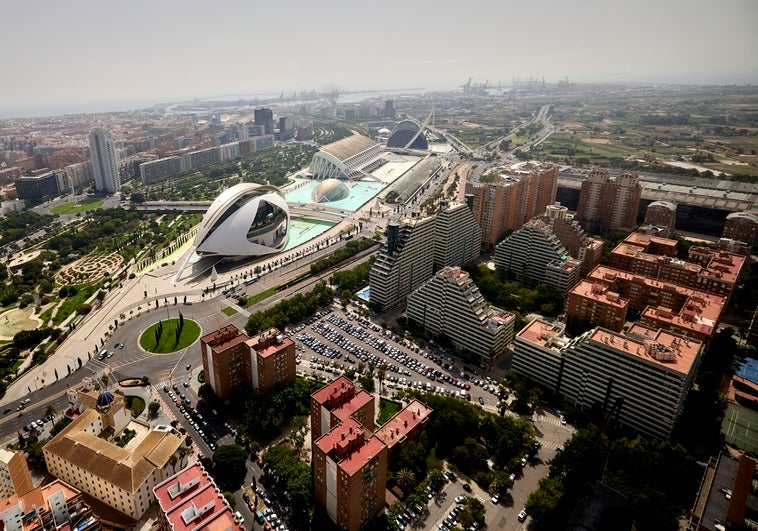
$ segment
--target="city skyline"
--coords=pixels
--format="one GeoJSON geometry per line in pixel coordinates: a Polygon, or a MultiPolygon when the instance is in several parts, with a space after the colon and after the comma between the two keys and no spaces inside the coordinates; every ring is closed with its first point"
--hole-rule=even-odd
{"type": "Polygon", "coordinates": [[[489,0],[472,3],[465,10],[448,0],[437,1],[433,8],[390,0],[368,14],[343,0],[297,5],[252,3],[230,0],[222,6],[194,1],[150,3],[137,0],[128,11],[119,5],[83,0],[71,3],[47,3],[42,11],[39,4],[12,0],[0,6],[0,14],[5,21],[26,21],[30,24],[7,24],[0,41],[9,49],[24,49],[6,57],[1,117],[141,108],[160,102],[230,95],[309,91],[386,90],[409,87],[437,90],[453,90],[470,78],[496,85],[530,77],[552,83],[568,78],[572,82],[704,84],[745,84],[758,82],[758,36],[751,26],[758,18],[758,4],[749,0],[735,0],[727,7],[708,1],[656,3],[646,0],[632,4],[615,0],[598,5],[585,1],[570,3],[549,0],[533,5],[510,5],[489,0]],[[722,28],[728,28],[729,39],[719,37],[722,28]]]}

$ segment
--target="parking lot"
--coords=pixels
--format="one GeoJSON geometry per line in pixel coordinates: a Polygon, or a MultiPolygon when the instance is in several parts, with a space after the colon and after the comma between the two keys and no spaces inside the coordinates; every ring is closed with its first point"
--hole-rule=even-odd
{"type": "MultiPolygon", "coordinates": [[[[470,400],[491,411],[496,411],[501,392],[509,392],[499,388],[493,375],[482,375],[466,367],[443,349],[422,346],[394,334],[354,312],[335,307],[325,309],[286,332],[295,342],[299,376],[320,376],[329,381],[350,369],[368,369],[369,364],[385,368],[383,395],[391,395],[402,389],[417,389],[470,400]]],[[[507,499],[492,503],[491,496],[465,477],[447,484],[443,492],[434,494],[426,507],[417,513],[413,508],[405,508],[413,513],[418,529],[432,529],[444,531],[456,506],[455,497],[466,494],[479,498],[487,510],[486,521],[488,528],[521,530],[528,521],[519,522],[518,516],[531,492],[536,489],[539,479],[547,473],[547,463],[574,429],[561,423],[560,416],[548,411],[541,411],[531,419],[543,446],[536,458],[523,469],[507,499]],[[468,483],[471,488],[470,493],[464,491],[462,485],[468,483]]],[[[211,455],[217,444],[231,444],[234,438],[234,428],[223,416],[203,409],[208,407],[201,401],[198,408],[196,390],[185,381],[162,387],[162,394],[203,454],[211,455]]],[[[261,481],[263,475],[259,464],[250,464],[245,489],[237,492],[238,508],[244,516],[246,528],[288,530],[286,500],[277,506],[277,493],[269,492],[261,481]],[[260,512],[264,524],[256,524],[256,509],[260,512]],[[250,484],[255,477],[257,493],[250,484]]]]}
{"type": "Polygon", "coordinates": [[[451,355],[440,350],[433,352],[406,339],[397,336],[355,313],[334,310],[321,313],[304,324],[296,326],[289,335],[296,340],[301,374],[314,376],[321,375],[330,380],[351,369],[358,371],[360,363],[366,371],[371,363],[376,368],[382,366],[386,372],[382,387],[391,394],[396,390],[415,389],[473,400],[483,406],[487,405],[494,410],[498,404],[500,391],[495,379],[465,370],[462,364],[455,362],[451,355]]]}

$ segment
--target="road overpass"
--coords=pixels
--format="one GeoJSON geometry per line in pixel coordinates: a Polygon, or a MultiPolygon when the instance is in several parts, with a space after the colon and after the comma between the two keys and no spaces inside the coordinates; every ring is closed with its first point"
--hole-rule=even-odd
{"type": "MultiPolygon", "coordinates": [[[[135,210],[147,212],[174,211],[205,213],[211,204],[211,201],[146,201],[146,202],[129,206],[135,210]]],[[[339,222],[349,218],[352,213],[341,210],[320,204],[292,203],[288,203],[289,211],[292,217],[314,216],[325,220],[339,222]]]]}

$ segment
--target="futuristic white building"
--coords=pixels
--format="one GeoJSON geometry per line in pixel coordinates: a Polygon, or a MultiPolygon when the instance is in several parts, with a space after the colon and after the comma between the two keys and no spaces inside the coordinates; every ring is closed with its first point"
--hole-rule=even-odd
{"type": "Polygon", "coordinates": [[[212,202],[201,223],[193,245],[198,256],[240,257],[245,256],[259,256],[276,253],[284,249],[287,243],[290,218],[288,207],[285,199],[277,187],[250,183],[241,183],[226,189],[212,202]]]}
{"type": "Polygon", "coordinates": [[[341,200],[349,196],[350,191],[344,182],[337,179],[326,179],[319,184],[317,188],[313,190],[312,198],[316,203],[331,202],[341,200]]]}
{"type": "Polygon", "coordinates": [[[404,120],[396,125],[393,129],[387,141],[387,148],[395,148],[421,150],[427,151],[429,148],[428,142],[419,125],[411,120],[404,120]]]}
{"type": "Polygon", "coordinates": [[[356,134],[322,147],[313,157],[310,167],[310,171],[316,179],[326,179],[330,178],[343,179],[360,179],[366,175],[360,170],[373,160],[382,151],[382,146],[371,139],[361,135],[356,134]]]}

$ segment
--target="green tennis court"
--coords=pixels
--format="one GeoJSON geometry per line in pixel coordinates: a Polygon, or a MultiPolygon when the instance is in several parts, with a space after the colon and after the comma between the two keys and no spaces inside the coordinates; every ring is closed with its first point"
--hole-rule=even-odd
{"type": "Polygon", "coordinates": [[[724,433],[726,441],[738,447],[747,451],[758,452],[758,412],[732,403],[728,403],[722,425],[722,433],[724,433]]]}

